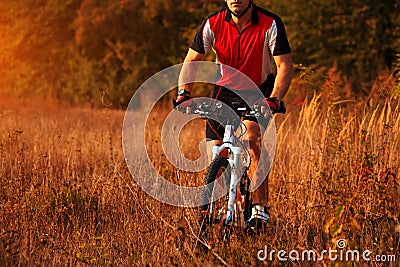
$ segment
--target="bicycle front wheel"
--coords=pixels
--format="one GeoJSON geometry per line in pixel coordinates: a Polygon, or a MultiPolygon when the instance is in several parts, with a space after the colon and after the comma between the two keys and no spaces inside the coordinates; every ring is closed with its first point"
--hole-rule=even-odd
{"type": "Polygon", "coordinates": [[[211,225],[217,223],[221,223],[225,219],[227,202],[230,180],[231,173],[231,169],[228,161],[225,157],[217,156],[212,162],[209,167],[206,175],[204,181],[205,187],[202,193],[202,203],[206,203],[201,208],[203,222],[201,223],[211,225]],[[217,199],[215,198],[219,196],[224,196],[217,199]]]}

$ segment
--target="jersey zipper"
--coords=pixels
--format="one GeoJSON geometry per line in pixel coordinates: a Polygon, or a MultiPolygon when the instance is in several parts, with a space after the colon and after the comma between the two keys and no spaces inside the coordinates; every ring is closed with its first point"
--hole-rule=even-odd
{"type": "Polygon", "coordinates": [[[240,31],[234,23],[228,22],[235,27],[238,33],[238,59],[240,62],[241,58],[241,36],[244,31],[252,25],[252,24],[246,26],[240,31]]]}
{"type": "Polygon", "coordinates": [[[240,30],[236,27],[238,34],[238,59],[240,62],[241,58],[241,36],[244,31],[251,26],[251,24],[245,27],[240,31],[238,31],[240,30]]]}
{"type": "Polygon", "coordinates": [[[241,32],[238,31],[239,34],[238,39],[238,59],[240,62],[241,58],[241,49],[240,51],[241,43],[241,32]]]}

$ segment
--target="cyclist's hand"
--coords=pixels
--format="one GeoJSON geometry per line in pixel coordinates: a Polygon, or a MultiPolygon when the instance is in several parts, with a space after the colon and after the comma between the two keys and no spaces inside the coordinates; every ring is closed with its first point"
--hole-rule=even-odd
{"type": "Polygon", "coordinates": [[[275,114],[280,108],[280,103],[279,99],[275,97],[270,97],[272,98],[265,98],[258,102],[258,107],[260,111],[260,113],[264,115],[265,118],[267,115],[267,105],[273,114],[275,114]]]}
{"type": "Polygon", "coordinates": [[[190,113],[190,109],[194,106],[193,100],[187,95],[180,95],[176,98],[178,99],[173,99],[173,104],[175,109],[180,111],[183,113],[190,113]]]}

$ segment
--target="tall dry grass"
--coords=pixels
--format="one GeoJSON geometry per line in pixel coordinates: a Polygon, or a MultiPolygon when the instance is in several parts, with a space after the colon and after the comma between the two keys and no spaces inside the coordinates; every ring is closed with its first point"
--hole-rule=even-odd
{"type": "MultiPolygon", "coordinates": [[[[125,164],[121,146],[122,111],[79,109],[36,101],[22,101],[11,98],[2,101],[0,108],[0,266],[123,266],[136,265],[140,266],[225,265],[247,266],[251,265],[296,266],[352,266],[351,263],[311,262],[262,262],[257,259],[257,252],[266,245],[272,250],[313,249],[317,252],[334,247],[337,239],[346,238],[349,248],[363,250],[368,249],[377,254],[395,254],[400,261],[399,248],[399,205],[400,135],[399,98],[389,97],[375,97],[365,105],[349,102],[328,100],[320,96],[314,96],[299,110],[286,115],[277,128],[277,149],[269,183],[271,218],[267,233],[257,238],[234,235],[229,246],[216,238],[207,241],[208,248],[199,247],[196,237],[196,210],[168,206],[151,198],[136,185],[125,164]]],[[[182,178],[186,184],[201,182],[201,174],[182,173],[175,169],[161,156],[162,150],[158,141],[162,121],[152,118],[148,123],[152,128],[146,137],[148,150],[152,160],[161,172],[175,182],[182,178]]],[[[183,134],[196,136],[196,140],[202,139],[201,122],[195,122],[183,134]]],[[[192,152],[193,143],[183,142],[182,150],[190,157],[198,157],[197,151],[192,152]]],[[[159,110],[159,114],[168,112],[159,110]]]]}
{"type": "Polygon", "coordinates": [[[304,105],[294,123],[289,115],[278,130],[278,150],[270,181],[271,193],[272,214],[276,214],[274,229],[276,234],[274,238],[279,246],[295,248],[313,247],[320,251],[330,246],[334,247],[339,237],[347,240],[349,248],[362,251],[368,249],[378,254],[395,254],[399,257],[399,232],[395,230],[400,218],[400,194],[398,176],[400,165],[400,133],[399,98],[389,97],[376,100],[370,108],[351,101],[326,101],[320,96],[315,96],[304,105]]]}

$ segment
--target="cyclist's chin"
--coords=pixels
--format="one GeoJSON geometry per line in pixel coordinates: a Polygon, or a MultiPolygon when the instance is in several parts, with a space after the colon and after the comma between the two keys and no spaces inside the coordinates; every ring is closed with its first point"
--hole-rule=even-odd
{"type": "Polygon", "coordinates": [[[240,14],[242,12],[242,8],[239,7],[241,6],[232,6],[230,10],[235,14],[240,14]]]}

